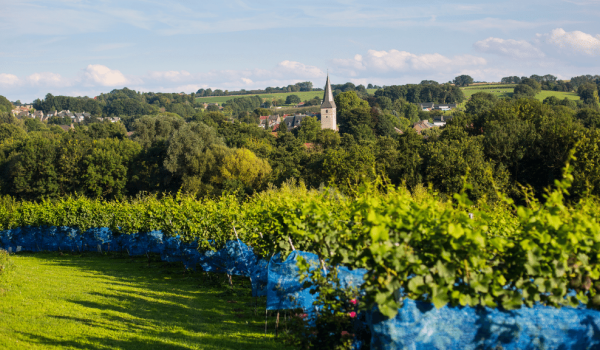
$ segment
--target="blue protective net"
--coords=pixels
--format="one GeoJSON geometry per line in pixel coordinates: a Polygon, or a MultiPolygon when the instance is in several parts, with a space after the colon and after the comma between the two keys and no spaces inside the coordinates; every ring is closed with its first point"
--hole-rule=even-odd
{"type": "Polygon", "coordinates": [[[250,273],[250,277],[252,286],[252,297],[260,297],[267,296],[269,261],[264,259],[257,260],[250,273]]]}
{"type": "MultiPolygon", "coordinates": [[[[449,308],[436,309],[430,304],[406,299],[395,319],[386,320],[379,312],[366,313],[367,324],[372,334],[371,349],[591,349],[600,349],[600,312],[583,308],[557,308],[538,306],[511,311],[486,308],[449,308]]],[[[164,261],[181,262],[188,268],[194,268],[199,264],[204,270],[251,277],[253,296],[267,296],[267,309],[276,310],[302,308],[310,315],[315,315],[314,303],[317,295],[311,294],[309,288],[303,288],[298,271],[297,260],[301,256],[309,263],[312,269],[320,268],[318,257],[310,253],[294,251],[283,261],[278,254],[267,260],[257,258],[250,247],[237,240],[227,242],[224,248],[217,251],[198,252],[198,242],[182,243],[180,237],[164,237],[160,231],[127,235],[115,235],[107,228],[96,228],[82,231],[68,227],[24,227],[0,231],[0,248],[15,252],[19,246],[21,251],[120,251],[135,255],[144,255],[148,253],[159,253],[164,261]]],[[[340,265],[338,272],[341,287],[360,287],[366,270],[360,269],[350,270],[340,265]]]]}
{"type": "Polygon", "coordinates": [[[447,306],[437,310],[432,304],[406,299],[395,318],[387,320],[378,312],[369,313],[367,318],[372,335],[371,350],[410,349],[474,349],[503,349],[507,350],[526,349],[560,349],[600,349],[600,311],[581,308],[556,308],[539,305],[530,308],[524,307],[518,310],[506,311],[488,308],[456,307],[452,308],[447,306]]]}
{"type": "Polygon", "coordinates": [[[292,309],[301,308],[310,314],[314,309],[313,304],[316,299],[316,294],[310,294],[310,288],[304,288],[300,278],[297,262],[299,257],[303,257],[310,265],[312,270],[319,268],[319,260],[316,254],[297,251],[293,251],[283,262],[279,253],[272,257],[268,267],[267,302],[267,309],[271,310],[292,309]]]}

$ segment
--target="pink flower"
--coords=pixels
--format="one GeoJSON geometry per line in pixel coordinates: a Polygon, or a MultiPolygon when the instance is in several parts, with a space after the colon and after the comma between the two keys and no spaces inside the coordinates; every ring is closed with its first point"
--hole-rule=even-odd
{"type": "Polygon", "coordinates": [[[355,305],[359,302],[355,299],[354,299],[350,300],[350,302],[351,304],[355,305]]]}
{"type": "Polygon", "coordinates": [[[350,317],[351,318],[357,317],[356,316],[356,312],[353,311],[348,314],[350,317]]]}
{"type": "Polygon", "coordinates": [[[354,337],[355,335],[350,333],[346,331],[342,331],[341,334],[342,337],[354,337]]]}

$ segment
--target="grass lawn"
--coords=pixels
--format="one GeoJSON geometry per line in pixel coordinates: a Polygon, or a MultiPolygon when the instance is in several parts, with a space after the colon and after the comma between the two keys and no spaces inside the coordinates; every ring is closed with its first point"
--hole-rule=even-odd
{"type": "MultiPolygon", "coordinates": [[[[475,93],[480,92],[490,93],[500,98],[503,97],[512,97],[515,85],[490,85],[470,86],[462,89],[467,100],[475,93]]],[[[574,92],[563,92],[543,90],[534,97],[542,102],[546,97],[552,96],[556,96],[559,100],[563,100],[565,97],[571,100],[578,100],[581,98],[574,92]]]]}
{"type": "Polygon", "coordinates": [[[514,89],[514,85],[486,85],[479,87],[475,86],[464,88],[462,88],[464,94],[467,100],[474,94],[479,92],[483,92],[492,94],[499,98],[504,97],[511,97],[513,93],[514,89]],[[494,88],[491,89],[489,88],[493,86],[494,88]]]}
{"type": "Polygon", "coordinates": [[[0,293],[0,348],[5,349],[201,349],[281,349],[282,344],[275,341],[272,334],[274,321],[269,319],[269,335],[264,335],[264,299],[256,314],[248,279],[234,279],[234,288],[225,285],[225,276],[220,274],[184,273],[181,265],[165,263],[156,257],[131,258],[117,254],[107,255],[88,253],[81,255],[61,255],[57,253],[22,253],[12,256],[16,267],[8,285],[0,293]]]}
{"type": "Polygon", "coordinates": [[[566,96],[569,100],[580,100],[580,97],[574,92],[567,92],[547,91],[542,91],[536,95],[535,98],[541,101],[542,101],[547,97],[552,96],[556,96],[559,100],[563,100],[566,96]]]}
{"type": "MultiPolygon", "coordinates": [[[[316,95],[322,100],[324,92],[322,91],[311,91],[309,92],[294,92],[284,93],[262,94],[257,95],[265,99],[265,98],[272,99],[277,99],[281,98],[285,100],[289,95],[298,95],[302,101],[313,99],[316,95]]],[[[196,98],[197,102],[212,103],[222,103],[237,97],[249,97],[255,95],[240,95],[238,96],[224,96],[206,97],[202,97],[196,98]]],[[[368,94],[373,94],[378,89],[368,89],[368,94]]]]}

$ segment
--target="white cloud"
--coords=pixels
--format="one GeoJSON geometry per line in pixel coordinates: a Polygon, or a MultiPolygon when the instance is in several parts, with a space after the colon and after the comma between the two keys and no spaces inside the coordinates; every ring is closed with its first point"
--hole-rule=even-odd
{"type": "Polygon", "coordinates": [[[33,85],[46,85],[55,86],[60,84],[69,85],[71,84],[62,78],[60,74],[57,74],[49,72],[44,72],[42,73],[34,73],[27,77],[27,81],[33,85]]]}
{"type": "Polygon", "coordinates": [[[90,64],[84,71],[84,78],[87,83],[91,83],[93,85],[110,86],[114,86],[125,85],[130,81],[118,70],[113,70],[105,66],[101,65],[94,65],[90,64]]]}
{"type": "Polygon", "coordinates": [[[563,52],[578,53],[582,53],[589,56],[600,56],[600,34],[594,36],[580,31],[566,32],[563,28],[558,28],[551,31],[551,33],[542,35],[538,35],[538,37],[544,39],[546,43],[548,43],[558,48],[563,52]]]}
{"type": "Polygon", "coordinates": [[[490,53],[519,59],[534,58],[541,58],[546,55],[541,50],[534,46],[529,42],[525,40],[504,39],[498,38],[490,37],[484,40],[478,41],[473,46],[480,51],[486,53],[490,53]]]}
{"type": "Polygon", "coordinates": [[[151,71],[143,75],[127,75],[116,69],[112,69],[106,66],[92,63],[69,79],[58,74],[49,72],[35,73],[23,78],[10,74],[0,74],[0,86],[14,86],[10,98],[26,101],[45,96],[49,92],[55,94],[94,96],[111,88],[121,88],[126,86],[139,91],[168,92],[196,92],[199,88],[226,89],[231,90],[264,88],[268,86],[285,86],[302,81],[324,82],[325,74],[320,68],[295,61],[285,60],[269,69],[225,70],[215,70],[194,73],[183,70],[179,71],[151,71]]]}
{"type": "Polygon", "coordinates": [[[191,73],[181,70],[183,71],[153,71],[148,74],[149,78],[154,80],[167,81],[176,82],[185,81],[192,77],[191,73]]]}
{"type": "Polygon", "coordinates": [[[1,73],[0,74],[0,85],[5,86],[11,86],[19,84],[20,80],[17,76],[11,74],[1,73]]]}
{"type": "Polygon", "coordinates": [[[352,59],[334,59],[333,62],[341,71],[346,72],[351,76],[355,77],[361,74],[397,72],[411,72],[415,71],[430,72],[447,72],[455,70],[461,67],[474,66],[484,66],[488,62],[483,58],[470,55],[462,55],[451,57],[447,57],[438,53],[418,55],[405,51],[394,50],[384,51],[369,50],[365,56],[358,54],[352,59]]]}
{"type": "Polygon", "coordinates": [[[299,62],[286,60],[279,63],[276,69],[282,72],[280,73],[292,73],[302,77],[309,78],[316,78],[324,76],[324,72],[320,69],[318,67],[306,65],[299,62]]]}

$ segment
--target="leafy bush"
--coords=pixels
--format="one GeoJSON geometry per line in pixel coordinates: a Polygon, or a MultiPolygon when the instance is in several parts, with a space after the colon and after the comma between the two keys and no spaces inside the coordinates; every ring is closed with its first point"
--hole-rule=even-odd
{"type": "Polygon", "coordinates": [[[365,344],[367,349],[370,341],[370,334],[362,319],[359,319],[358,308],[359,293],[357,288],[339,288],[340,282],[336,269],[331,269],[325,274],[319,269],[309,270],[311,266],[300,256],[298,264],[304,288],[311,288],[311,294],[319,293],[313,305],[319,310],[311,316],[305,313],[301,309],[297,311],[286,326],[282,340],[301,349],[320,349],[327,350],[332,349],[341,350],[352,349],[352,345],[355,341],[365,344]]]}

